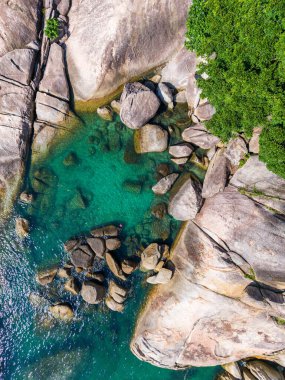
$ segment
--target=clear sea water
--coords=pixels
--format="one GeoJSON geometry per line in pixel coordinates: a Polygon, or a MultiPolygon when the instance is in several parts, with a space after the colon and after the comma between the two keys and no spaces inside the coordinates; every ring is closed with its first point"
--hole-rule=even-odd
{"type": "MultiPolygon", "coordinates": [[[[151,207],[168,199],[155,197],[150,188],[158,180],[155,174],[157,164],[170,161],[167,153],[138,156],[132,153],[132,132],[123,126],[117,117],[114,122],[104,122],[93,114],[81,115],[85,124],[75,130],[72,136],[56,147],[42,162],[32,165],[27,176],[27,189],[37,188],[38,194],[32,206],[17,204],[9,221],[0,228],[0,296],[1,300],[0,315],[0,341],[1,379],[66,380],[179,380],[213,380],[220,368],[193,368],[186,371],[172,371],[158,368],[138,360],[129,350],[129,344],[138,311],[145,300],[149,288],[146,284],[144,275],[137,271],[128,284],[132,292],[123,314],[111,312],[102,306],[83,304],[78,296],[72,296],[63,291],[63,280],[57,280],[47,287],[42,287],[35,282],[36,271],[66,261],[66,256],[63,250],[63,242],[73,236],[87,232],[92,228],[106,223],[123,223],[123,243],[121,254],[133,254],[136,246],[158,241],[171,243],[180,224],[167,216],[161,220],[154,218],[150,211],[151,207]],[[52,321],[47,312],[48,305],[59,300],[71,302],[77,316],[70,324],[52,321]],[[17,216],[27,217],[31,225],[31,235],[23,241],[15,235],[15,220],[17,216]],[[34,177],[41,178],[48,186],[36,183],[34,177]]],[[[159,116],[157,122],[168,124],[183,125],[182,121],[168,115],[163,121],[159,116]]],[[[193,167],[193,171],[198,173],[197,168],[193,167]]]]}

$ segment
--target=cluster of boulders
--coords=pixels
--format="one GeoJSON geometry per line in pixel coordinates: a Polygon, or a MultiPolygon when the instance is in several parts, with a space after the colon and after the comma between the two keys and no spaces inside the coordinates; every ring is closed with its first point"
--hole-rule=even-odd
{"type": "MultiPolygon", "coordinates": [[[[45,286],[52,283],[57,278],[64,280],[64,290],[75,296],[80,295],[85,302],[89,304],[98,304],[104,302],[107,307],[113,311],[122,312],[129,291],[124,283],[137,268],[144,272],[151,272],[151,276],[147,278],[147,282],[153,284],[165,284],[172,278],[174,267],[169,258],[169,249],[167,245],[159,245],[154,242],[141,252],[139,256],[134,256],[130,258],[121,259],[115,251],[119,249],[121,245],[121,241],[119,235],[121,228],[114,225],[109,225],[94,229],[87,235],[69,240],[64,244],[64,248],[70,259],[61,267],[53,267],[37,273],[36,280],[40,285],[45,286]]],[[[49,307],[50,313],[56,318],[64,320],[72,319],[74,313],[71,305],[65,302],[59,302],[49,307]]]]}
{"type": "Polygon", "coordinates": [[[217,380],[285,380],[284,371],[280,366],[273,365],[273,363],[267,362],[260,360],[252,360],[240,362],[229,363],[223,366],[225,371],[218,376],[217,380]]]}

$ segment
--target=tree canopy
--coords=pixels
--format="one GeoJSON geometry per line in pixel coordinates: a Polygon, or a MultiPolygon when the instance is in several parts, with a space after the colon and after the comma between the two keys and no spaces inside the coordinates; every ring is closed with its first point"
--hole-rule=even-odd
{"type": "Polygon", "coordinates": [[[186,46],[191,50],[196,51],[198,55],[206,58],[207,63],[201,64],[198,73],[206,72],[209,76],[208,80],[198,79],[199,86],[202,90],[202,96],[207,98],[216,107],[216,113],[211,120],[207,123],[207,127],[226,142],[237,133],[244,133],[245,137],[250,137],[254,127],[262,126],[263,130],[260,139],[260,159],[266,162],[268,169],[285,178],[285,0],[193,0],[193,4],[190,9],[187,24],[187,37],[186,46]]]}

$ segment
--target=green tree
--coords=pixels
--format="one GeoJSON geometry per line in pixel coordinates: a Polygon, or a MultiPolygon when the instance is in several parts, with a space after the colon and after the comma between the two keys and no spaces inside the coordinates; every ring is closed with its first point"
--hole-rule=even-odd
{"type": "Polygon", "coordinates": [[[236,134],[242,132],[249,138],[255,126],[263,126],[263,130],[260,140],[260,159],[267,163],[268,168],[281,176],[285,178],[285,0],[194,0],[189,12],[187,24],[187,36],[186,46],[191,50],[195,50],[197,54],[206,58],[207,63],[200,65],[198,73],[206,72],[209,76],[208,80],[199,79],[198,83],[202,91],[203,97],[207,97],[216,109],[216,113],[206,126],[214,133],[226,141],[236,134]],[[215,51],[215,59],[211,58],[215,51]]]}

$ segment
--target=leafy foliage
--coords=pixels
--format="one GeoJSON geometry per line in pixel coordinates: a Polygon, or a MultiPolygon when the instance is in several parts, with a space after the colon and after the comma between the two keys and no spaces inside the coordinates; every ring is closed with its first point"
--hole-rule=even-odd
{"type": "Polygon", "coordinates": [[[198,55],[205,57],[207,62],[200,65],[199,72],[206,72],[210,78],[206,80],[199,79],[198,83],[203,95],[216,107],[216,115],[207,123],[207,127],[214,133],[226,141],[237,133],[244,132],[247,137],[251,136],[254,127],[263,125],[263,130],[260,140],[260,159],[267,163],[268,168],[281,176],[285,177],[285,7],[285,0],[194,0],[190,10],[187,25],[187,39],[186,46],[191,50],[195,50],[198,55]]]}
{"type": "Polygon", "coordinates": [[[52,40],[56,39],[59,35],[59,21],[57,18],[47,19],[46,27],[44,31],[46,36],[50,39],[52,40]]]}

